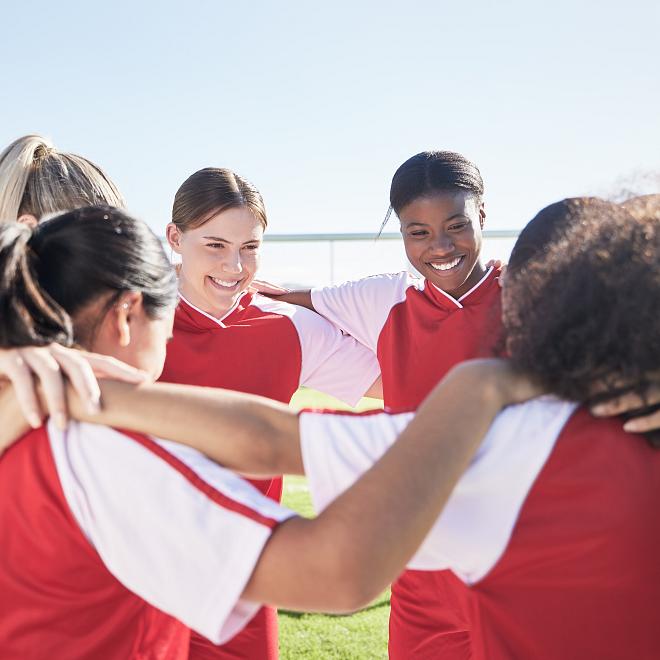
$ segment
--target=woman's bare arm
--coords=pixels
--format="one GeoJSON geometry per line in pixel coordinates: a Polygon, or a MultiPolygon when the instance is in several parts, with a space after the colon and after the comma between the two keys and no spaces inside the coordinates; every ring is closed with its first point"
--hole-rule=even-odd
{"type": "Polygon", "coordinates": [[[395,578],[419,546],[446,503],[456,483],[466,468],[496,414],[506,405],[539,394],[536,388],[511,372],[504,362],[480,361],[462,365],[453,370],[424,402],[414,419],[384,456],[348,490],[313,520],[293,519],[282,523],[273,534],[244,593],[244,598],[291,609],[344,612],[364,606],[395,578]]]}
{"type": "Polygon", "coordinates": [[[302,290],[291,290],[260,280],[254,280],[251,285],[251,289],[263,295],[307,308],[313,311],[315,311],[312,301],[310,289],[302,290]]]}

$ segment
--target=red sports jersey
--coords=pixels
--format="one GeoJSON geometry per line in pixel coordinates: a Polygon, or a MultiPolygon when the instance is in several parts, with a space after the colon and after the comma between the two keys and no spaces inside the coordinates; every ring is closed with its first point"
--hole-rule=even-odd
{"type": "MultiPolygon", "coordinates": [[[[426,280],[407,273],[377,275],[337,286],[312,289],[312,301],[316,310],[377,354],[382,376],[385,408],[390,412],[413,411],[452,367],[467,359],[492,355],[493,345],[500,336],[501,322],[499,270],[491,268],[471,290],[456,300],[426,280]]],[[[420,639],[431,649],[429,657],[469,658],[469,603],[465,601],[463,588],[457,577],[447,571],[437,574],[410,571],[404,573],[392,587],[390,623],[390,658],[405,660],[413,656],[397,653],[405,640],[420,639]]]]}
{"type": "MultiPolygon", "coordinates": [[[[408,566],[422,574],[440,568],[450,568],[462,585],[464,600],[470,604],[470,636],[464,654],[476,660],[532,659],[537,660],[624,660],[654,660],[660,656],[660,630],[656,606],[660,600],[660,563],[656,555],[660,542],[660,521],[656,510],[660,495],[660,450],[652,449],[643,438],[623,432],[620,419],[598,420],[573,404],[546,397],[506,409],[498,416],[427,538],[408,566]]],[[[301,444],[312,497],[319,511],[347,488],[384,453],[411,419],[410,414],[390,415],[383,413],[365,416],[305,413],[301,414],[301,444]]],[[[394,656],[427,660],[440,658],[426,637],[400,638],[394,656]]]]}
{"type": "Polygon", "coordinates": [[[188,659],[191,628],[220,644],[234,636],[257,611],[260,605],[239,600],[274,526],[292,514],[264,496],[246,482],[187,447],[89,424],[72,423],[65,434],[51,425],[29,433],[0,456],[0,657],[4,660],[77,660],[144,658],[168,660],[188,659]]]}
{"type": "MultiPolygon", "coordinates": [[[[354,406],[378,376],[379,366],[373,354],[354,339],[344,335],[331,323],[309,310],[248,293],[221,319],[216,319],[182,298],[176,312],[173,337],[168,346],[162,381],[225,388],[265,396],[287,404],[300,385],[306,385],[337,397],[354,406]]],[[[193,634],[190,654],[195,660],[216,659],[274,660],[278,657],[277,614],[275,608],[263,608],[240,634],[224,647],[218,648],[193,634]]],[[[271,480],[250,481],[261,491],[276,501],[281,500],[282,478],[271,480]]]]}

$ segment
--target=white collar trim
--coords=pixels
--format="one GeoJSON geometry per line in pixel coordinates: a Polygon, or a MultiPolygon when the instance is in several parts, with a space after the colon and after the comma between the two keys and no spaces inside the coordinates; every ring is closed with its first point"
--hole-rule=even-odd
{"type": "Polygon", "coordinates": [[[460,301],[464,300],[484,283],[490,274],[493,269],[492,265],[486,272],[479,282],[474,285],[471,289],[461,296],[457,300],[448,294],[443,290],[431,282],[429,282],[434,288],[445,296],[449,300],[453,303],[459,308],[464,308],[460,301]]]}
{"type": "Polygon", "coordinates": [[[183,296],[183,295],[179,290],[178,294],[181,300],[182,300],[189,306],[200,314],[213,321],[221,327],[223,328],[228,327],[223,322],[237,307],[241,300],[249,291],[243,291],[236,301],[232,306],[222,317],[218,318],[215,317],[196,306],[183,296]]]}

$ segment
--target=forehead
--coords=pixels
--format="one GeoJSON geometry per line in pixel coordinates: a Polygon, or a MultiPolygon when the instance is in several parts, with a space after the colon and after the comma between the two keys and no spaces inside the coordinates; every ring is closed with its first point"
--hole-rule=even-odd
{"type": "Polygon", "coordinates": [[[479,205],[473,194],[458,192],[450,192],[421,197],[415,199],[400,210],[398,216],[402,224],[418,223],[433,224],[460,215],[470,218],[477,218],[479,205]]]}
{"type": "Polygon", "coordinates": [[[200,237],[211,236],[232,241],[244,241],[258,239],[263,235],[263,226],[260,220],[246,207],[239,207],[223,211],[213,216],[206,222],[200,226],[185,233],[200,237]]]}

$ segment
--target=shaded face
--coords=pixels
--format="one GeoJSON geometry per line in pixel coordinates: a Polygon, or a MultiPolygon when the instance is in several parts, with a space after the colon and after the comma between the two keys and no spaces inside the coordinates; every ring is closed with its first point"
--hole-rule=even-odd
{"type": "Polygon", "coordinates": [[[263,235],[263,226],[248,208],[240,207],[221,212],[199,227],[183,232],[173,229],[167,235],[172,247],[182,258],[179,284],[182,295],[194,305],[215,317],[220,318],[233,306],[255,277],[260,261],[260,251],[263,235]]]}
{"type": "Polygon", "coordinates": [[[161,375],[165,363],[167,342],[172,336],[174,316],[174,308],[166,310],[156,318],[150,318],[143,308],[140,295],[136,294],[139,298],[130,301],[128,309],[118,305],[108,311],[89,347],[93,351],[116,358],[147,373],[155,380],[161,375]]]}
{"type": "Polygon", "coordinates": [[[485,214],[483,206],[472,195],[461,193],[440,193],[432,196],[417,198],[401,209],[398,215],[400,220],[405,249],[409,260],[419,273],[436,286],[455,298],[459,298],[479,282],[485,272],[480,260],[482,241],[482,230],[485,214]]]}

